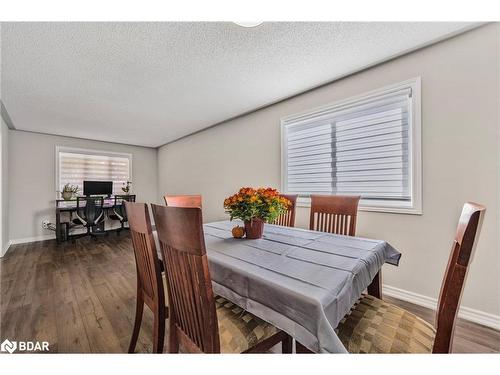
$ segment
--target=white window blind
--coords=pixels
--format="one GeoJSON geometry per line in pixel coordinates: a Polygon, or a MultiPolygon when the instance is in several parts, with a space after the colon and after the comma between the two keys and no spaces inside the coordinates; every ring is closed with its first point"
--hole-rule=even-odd
{"type": "Polygon", "coordinates": [[[316,194],[361,195],[363,206],[385,206],[409,208],[415,203],[413,197],[412,155],[414,138],[412,134],[413,93],[411,85],[383,91],[374,95],[345,102],[341,104],[292,117],[283,120],[283,191],[292,194],[298,194],[303,197],[316,194]]]}
{"type": "Polygon", "coordinates": [[[123,194],[121,188],[126,181],[130,180],[130,159],[128,155],[100,154],[92,152],[80,152],[68,150],[60,150],[57,152],[58,180],[58,189],[60,192],[65,184],[78,185],[80,188],[80,194],[83,194],[83,180],[96,181],[113,181],[113,194],[123,194]]]}

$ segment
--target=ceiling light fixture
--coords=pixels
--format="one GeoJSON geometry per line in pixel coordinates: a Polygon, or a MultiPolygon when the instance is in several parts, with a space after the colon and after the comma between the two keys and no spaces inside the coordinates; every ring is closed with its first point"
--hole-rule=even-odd
{"type": "Polygon", "coordinates": [[[258,21],[254,22],[233,22],[239,26],[248,28],[255,27],[259,26],[259,25],[263,24],[263,21],[258,21]]]}

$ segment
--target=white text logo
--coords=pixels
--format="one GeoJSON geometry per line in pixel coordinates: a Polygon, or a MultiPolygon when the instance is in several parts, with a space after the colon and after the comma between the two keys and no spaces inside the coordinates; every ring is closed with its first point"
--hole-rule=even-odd
{"type": "Polygon", "coordinates": [[[16,350],[21,351],[26,351],[30,352],[37,351],[49,351],[49,343],[45,341],[40,342],[36,341],[37,342],[27,341],[11,341],[6,338],[0,346],[0,351],[12,353],[16,351],[16,350]]]}

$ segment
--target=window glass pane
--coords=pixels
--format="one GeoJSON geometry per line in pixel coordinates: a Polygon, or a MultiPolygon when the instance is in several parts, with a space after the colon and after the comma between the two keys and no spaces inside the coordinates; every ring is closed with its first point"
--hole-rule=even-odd
{"type": "Polygon", "coordinates": [[[365,100],[357,100],[329,110],[321,110],[286,120],[284,124],[284,165],[285,171],[284,190],[289,193],[299,194],[305,196],[312,194],[361,195],[364,203],[385,201],[406,203],[411,202],[411,121],[410,117],[412,96],[409,88],[374,95],[365,100]]]}
{"type": "Polygon", "coordinates": [[[128,157],[102,155],[88,154],[73,152],[59,152],[59,184],[58,189],[61,190],[65,184],[77,185],[80,189],[80,194],[83,194],[83,180],[96,181],[113,181],[113,194],[123,194],[121,188],[126,181],[130,180],[130,162],[128,157]]]}

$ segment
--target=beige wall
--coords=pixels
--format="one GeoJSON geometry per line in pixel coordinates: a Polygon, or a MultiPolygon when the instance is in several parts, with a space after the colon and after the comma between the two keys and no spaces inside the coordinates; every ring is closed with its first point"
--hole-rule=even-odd
{"type": "Polygon", "coordinates": [[[0,180],[0,209],[1,213],[0,220],[0,257],[4,254],[7,249],[9,240],[9,223],[8,216],[9,208],[8,185],[8,180],[7,176],[8,172],[8,158],[9,130],[2,117],[0,127],[0,167],[1,171],[0,180]]]}
{"type": "MultiPolygon", "coordinates": [[[[209,221],[227,218],[222,209],[223,199],[243,185],[280,187],[280,117],[296,113],[418,76],[422,77],[422,94],[423,216],[367,212],[360,212],[358,232],[361,236],[387,240],[404,254],[399,267],[384,266],[383,276],[385,284],[433,298],[437,298],[461,207],[466,200],[484,203],[488,208],[474,262],[471,268],[463,302],[464,306],[500,316],[500,291],[499,224],[498,220],[500,183],[498,159],[499,121],[498,103],[499,93],[499,24],[486,26],[351,76],[329,85],[212,128],[165,146],[159,149],[159,193],[203,193],[204,219],[209,221]]],[[[299,226],[306,227],[308,208],[299,208],[297,221],[299,226]]]]}
{"type": "Polygon", "coordinates": [[[54,202],[56,195],[55,172],[55,154],[56,146],[62,146],[128,153],[132,154],[132,190],[140,201],[151,202],[156,201],[157,194],[157,150],[151,148],[131,146],[72,138],[46,135],[19,131],[11,131],[9,142],[9,187],[10,205],[9,209],[10,229],[10,240],[14,242],[28,238],[54,235],[53,232],[42,228],[41,223],[45,219],[55,222],[54,202]]]}

